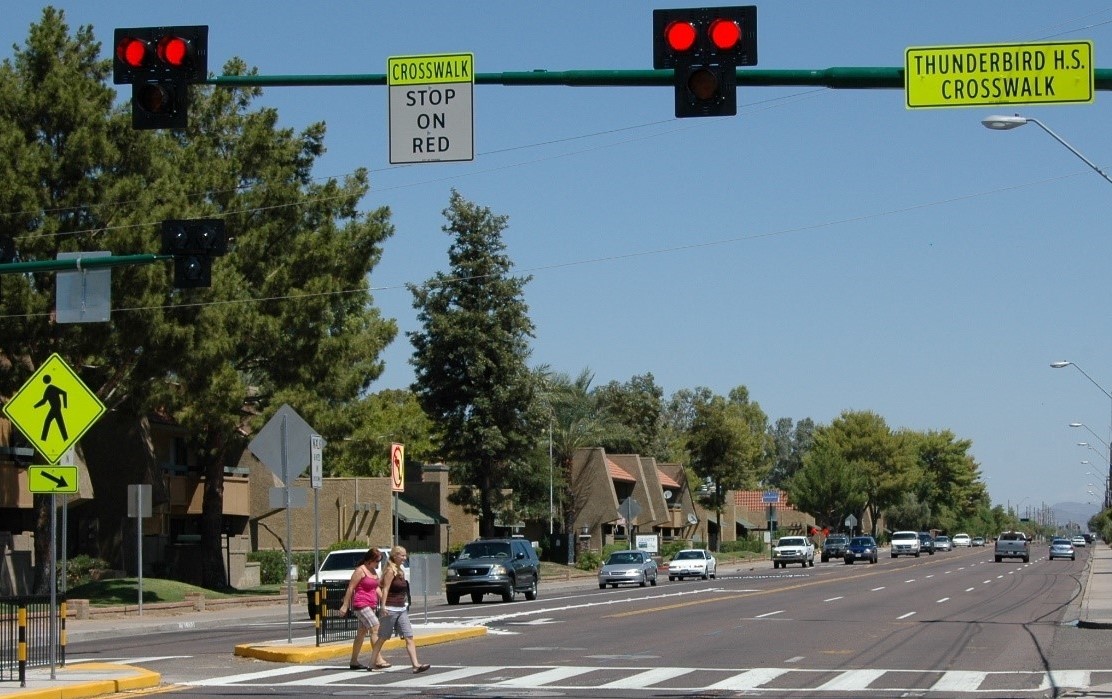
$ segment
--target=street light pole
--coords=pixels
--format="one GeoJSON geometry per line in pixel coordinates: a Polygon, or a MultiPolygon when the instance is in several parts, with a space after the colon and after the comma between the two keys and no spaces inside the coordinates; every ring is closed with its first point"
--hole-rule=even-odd
{"type": "MultiPolygon", "coordinates": [[[[1105,486],[1103,509],[1112,508],[1112,444],[1103,440],[1090,429],[1089,431],[1095,435],[1108,449],[1108,481],[1105,486]]],[[[1110,408],[1112,408],[1112,394],[1102,386],[1078,365],[1074,362],[1062,360],[1051,362],[1050,366],[1057,369],[1072,366],[1080,372],[1110,400],[1110,408]]],[[[1112,442],[1112,412],[1110,412],[1109,428],[1110,440],[1112,442]]],[[[1085,426],[1081,423],[1071,423],[1071,426],[1085,426]]]]}
{"type": "Polygon", "coordinates": [[[1017,115],[1011,116],[993,115],[982,120],[982,125],[993,130],[1011,130],[1032,122],[1041,128],[1110,183],[1112,183],[1112,179],[1101,168],[1091,161],[1057,134],[1036,118],[1024,117],[1017,115]]]}

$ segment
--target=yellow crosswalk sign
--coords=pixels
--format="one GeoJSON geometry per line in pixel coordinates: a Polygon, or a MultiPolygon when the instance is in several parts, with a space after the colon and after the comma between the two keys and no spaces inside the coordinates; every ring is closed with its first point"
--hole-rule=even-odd
{"type": "Polygon", "coordinates": [[[56,464],[70,447],[102,416],[107,408],[56,352],[48,358],[3,408],[4,413],[42,455],[52,464],[56,464]]]}
{"type": "Polygon", "coordinates": [[[29,466],[28,471],[28,486],[31,493],[49,494],[64,493],[78,493],[78,467],[71,465],[53,465],[51,466],[29,466]]]}

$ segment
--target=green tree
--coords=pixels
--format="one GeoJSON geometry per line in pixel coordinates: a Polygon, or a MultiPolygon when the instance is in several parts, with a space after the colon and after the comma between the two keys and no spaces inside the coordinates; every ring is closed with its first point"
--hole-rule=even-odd
{"type": "MultiPolygon", "coordinates": [[[[73,366],[92,367],[82,376],[118,415],[139,423],[156,410],[182,427],[205,481],[202,503],[200,568],[203,585],[220,588],[225,582],[221,552],[224,469],[237,463],[249,435],[283,403],[290,403],[333,444],[343,437],[331,430],[383,368],[378,356],[397,330],[372,307],[366,279],[381,255],[381,244],[392,232],[387,209],[358,213],[355,207],[368,188],[365,170],[340,181],[313,182],[312,163],[324,150],[324,126],[316,123],[299,132],[278,128],[276,110],[252,108],[259,89],[191,86],[190,128],[173,132],[133,132],[126,108],[112,109],[112,92],[104,83],[111,69],[89,27],[70,37],[62,13],[48,8],[26,44],[0,72],[0,145],[5,155],[0,172],[4,210],[29,212],[24,218],[5,219],[5,232],[16,237],[22,259],[46,259],[61,251],[107,249],[119,254],[159,251],[158,221],[169,218],[224,217],[232,242],[230,253],[214,262],[212,288],[181,291],[171,289],[172,266],[163,264],[113,269],[112,288],[114,311],[111,323],[56,327],[44,313],[52,304],[53,275],[5,276],[3,302],[7,314],[33,313],[7,328],[1,379],[5,387],[16,385],[52,351],[60,349],[73,366]]],[[[90,475],[119,468],[119,464],[89,462],[90,475]]],[[[244,63],[234,59],[223,68],[226,75],[247,72],[244,63]]]]}
{"type": "Polygon", "coordinates": [[[728,398],[715,396],[696,405],[688,442],[692,468],[698,477],[708,479],[713,486],[713,490],[705,499],[705,504],[716,512],[718,532],[721,532],[721,511],[725,503],[725,495],[730,490],[755,487],[767,473],[771,447],[766,416],[757,403],[749,401],[748,388],[740,386],[732,390],[728,398]]]}
{"type": "Polygon", "coordinates": [[[452,479],[462,487],[453,495],[454,501],[479,517],[480,535],[493,536],[495,520],[508,502],[504,488],[512,488],[519,471],[527,466],[545,420],[537,414],[533,396],[536,385],[527,364],[533,328],[522,293],[529,278],[510,276],[512,265],[501,236],[508,219],[465,200],[453,189],[445,216],[448,222],[442,229],[453,239],[448,252],[450,272],[440,272],[420,286],[410,285],[422,330],[406,333],[415,348],[411,359],[416,376],[413,388],[424,411],[434,423],[434,434],[452,468],[452,479]]]}
{"type": "Polygon", "coordinates": [[[813,442],[814,422],[809,418],[805,418],[794,424],[791,418],[784,417],[777,420],[770,429],[770,434],[773,444],[773,463],[767,478],[767,485],[779,488],[786,488],[791,479],[803,466],[804,457],[812,447],[813,442]]]}
{"type": "Polygon", "coordinates": [[[656,385],[654,376],[650,373],[634,376],[626,382],[611,381],[593,392],[601,410],[609,414],[612,420],[625,426],[625,430],[608,435],[601,446],[611,453],[625,453],[656,457],[661,449],[658,440],[661,431],[663,411],[663,389],[656,385]]]}
{"type": "Polygon", "coordinates": [[[956,531],[964,521],[975,517],[977,512],[988,503],[987,494],[978,473],[978,466],[969,452],[972,446],[971,440],[958,440],[950,430],[919,432],[906,431],[899,434],[905,440],[921,475],[917,489],[918,499],[931,508],[933,515],[932,523],[940,529],[948,531],[956,531]]]}
{"type": "Polygon", "coordinates": [[[867,484],[863,476],[834,445],[820,440],[804,455],[802,467],[793,475],[787,486],[791,500],[796,508],[813,516],[820,528],[828,527],[836,531],[842,529],[846,517],[852,513],[860,522],[868,499],[866,494],[867,484]]]}
{"type": "Polygon", "coordinates": [[[875,537],[880,516],[890,506],[897,504],[904,493],[913,488],[918,478],[913,457],[905,442],[893,434],[882,417],[872,411],[845,411],[829,425],[815,430],[815,446],[835,450],[863,478],[867,500],[865,506],[871,521],[871,532],[875,537]]]}
{"type": "Polygon", "coordinates": [[[404,389],[388,389],[366,395],[342,415],[343,424],[337,426],[337,433],[347,434],[337,445],[329,444],[330,457],[325,462],[326,475],[371,476],[385,476],[390,474],[390,444],[399,442],[405,446],[406,463],[427,463],[439,457],[438,447],[432,441],[432,423],[421,408],[414,393],[404,389]]]}

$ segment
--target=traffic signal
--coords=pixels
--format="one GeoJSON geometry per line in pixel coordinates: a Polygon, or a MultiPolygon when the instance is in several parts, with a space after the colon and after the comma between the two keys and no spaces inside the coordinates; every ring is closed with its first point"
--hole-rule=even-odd
{"type": "Polygon", "coordinates": [[[117,28],[114,33],[113,84],[133,84],[132,105],[133,129],[186,128],[188,112],[188,85],[203,82],[207,77],[207,49],[208,27],[203,25],[173,27],[117,28]]]}
{"type": "Polygon", "coordinates": [[[676,117],[731,116],[736,114],[736,66],[757,65],[756,6],[670,9],[653,10],[654,69],[674,68],[676,117]]]}
{"type": "Polygon", "coordinates": [[[163,220],[161,230],[161,254],[174,256],[174,279],[173,284],[175,288],[198,288],[211,286],[211,257],[224,255],[227,250],[227,240],[225,222],[221,219],[192,219],[188,220],[163,220]]]}

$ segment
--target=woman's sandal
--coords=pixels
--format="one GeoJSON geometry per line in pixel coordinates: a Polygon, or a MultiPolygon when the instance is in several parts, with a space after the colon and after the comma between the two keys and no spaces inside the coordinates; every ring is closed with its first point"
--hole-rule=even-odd
{"type": "Polygon", "coordinates": [[[349,667],[350,670],[371,670],[372,668],[360,663],[350,664],[349,667]]]}
{"type": "Polygon", "coordinates": [[[387,662],[383,662],[381,663],[377,663],[374,665],[374,669],[386,669],[392,667],[392,664],[387,662]]]}
{"type": "Polygon", "coordinates": [[[431,665],[427,664],[423,664],[418,666],[414,667],[413,672],[415,674],[421,673],[426,671],[430,669],[431,665]]]}

